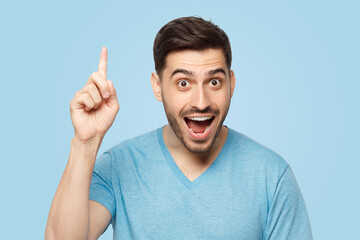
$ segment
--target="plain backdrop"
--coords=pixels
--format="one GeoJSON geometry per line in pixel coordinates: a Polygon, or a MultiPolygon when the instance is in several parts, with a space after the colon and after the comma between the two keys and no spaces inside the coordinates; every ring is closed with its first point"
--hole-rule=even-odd
{"type": "MultiPolygon", "coordinates": [[[[359,1],[199,1],[194,0],[168,1],[148,1],[9,1],[0,5],[1,45],[1,91],[0,95],[1,129],[0,217],[1,239],[42,239],[52,199],[66,164],[73,132],[69,112],[69,103],[76,91],[83,87],[91,73],[96,71],[101,47],[106,46],[109,52],[108,67],[108,78],[113,81],[119,97],[120,110],[112,127],[106,135],[99,153],[124,140],[152,130],[167,123],[161,103],[156,101],[151,90],[150,76],[154,69],[152,54],[153,39],[160,28],[174,18],[197,15],[212,21],[225,30],[230,37],[233,53],[233,67],[237,82],[230,110],[225,125],[245,134],[282,155],[292,167],[305,200],[313,229],[314,239],[354,239],[358,234],[360,207],[359,107],[360,73],[360,6],[359,1]]],[[[100,239],[112,239],[112,230],[111,226],[100,239]]]]}

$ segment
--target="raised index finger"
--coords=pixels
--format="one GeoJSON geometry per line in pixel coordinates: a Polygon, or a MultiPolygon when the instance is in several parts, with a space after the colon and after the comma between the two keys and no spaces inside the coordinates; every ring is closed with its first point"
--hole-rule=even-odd
{"type": "Polygon", "coordinates": [[[108,53],[106,47],[102,47],[99,63],[98,67],[98,71],[105,79],[106,81],[107,77],[107,61],[108,53]]]}

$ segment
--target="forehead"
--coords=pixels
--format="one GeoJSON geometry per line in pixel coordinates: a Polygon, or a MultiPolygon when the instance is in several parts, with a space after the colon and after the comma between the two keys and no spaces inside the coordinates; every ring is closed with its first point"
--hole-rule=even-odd
{"type": "Polygon", "coordinates": [[[204,50],[184,50],[172,52],[167,55],[166,60],[166,66],[164,70],[164,74],[170,74],[177,69],[181,68],[182,69],[187,69],[195,72],[199,72],[213,69],[214,68],[222,68],[226,71],[226,62],[224,54],[221,49],[208,49],[204,50]]]}

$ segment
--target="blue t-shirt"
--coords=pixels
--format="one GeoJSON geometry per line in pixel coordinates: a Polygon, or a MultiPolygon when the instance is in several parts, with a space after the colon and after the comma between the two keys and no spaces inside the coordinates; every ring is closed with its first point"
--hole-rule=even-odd
{"type": "Polygon", "coordinates": [[[90,190],[90,199],[99,202],[108,209],[112,216],[111,222],[114,232],[114,239],[197,239],[244,239],[248,240],[273,239],[312,239],[310,224],[303,199],[293,174],[287,163],[277,154],[240,133],[230,129],[225,143],[217,158],[207,170],[192,182],[183,174],[174,161],[163,140],[163,127],[153,131],[118,144],[100,156],[96,159],[90,190]]]}

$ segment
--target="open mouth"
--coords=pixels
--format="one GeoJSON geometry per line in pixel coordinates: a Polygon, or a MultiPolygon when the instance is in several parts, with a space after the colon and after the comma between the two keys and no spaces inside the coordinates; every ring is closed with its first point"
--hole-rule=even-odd
{"type": "Polygon", "coordinates": [[[208,116],[206,117],[185,117],[184,119],[190,131],[197,136],[202,136],[206,134],[210,128],[213,121],[215,117],[213,116],[208,116]]]}

